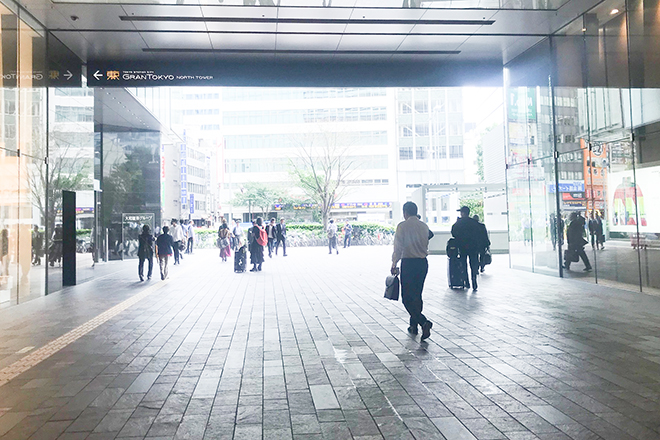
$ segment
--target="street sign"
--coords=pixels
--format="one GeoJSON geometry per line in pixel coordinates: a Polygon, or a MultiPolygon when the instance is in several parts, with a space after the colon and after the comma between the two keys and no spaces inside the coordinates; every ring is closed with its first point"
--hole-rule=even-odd
{"type": "Polygon", "coordinates": [[[190,210],[190,214],[194,214],[194,194],[191,193],[190,196],[190,204],[189,202],[190,210]]]}

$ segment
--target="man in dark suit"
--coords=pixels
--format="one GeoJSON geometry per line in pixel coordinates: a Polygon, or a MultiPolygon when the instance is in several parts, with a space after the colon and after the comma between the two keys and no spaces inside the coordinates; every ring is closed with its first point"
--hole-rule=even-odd
{"type": "Polygon", "coordinates": [[[459,209],[461,216],[452,227],[451,232],[453,237],[456,239],[459,250],[460,257],[465,268],[466,277],[465,282],[465,287],[469,289],[470,283],[467,277],[467,263],[469,259],[470,272],[473,290],[477,290],[477,277],[479,269],[479,253],[481,229],[478,222],[470,217],[470,210],[468,206],[464,206],[459,209]]]}
{"type": "Polygon", "coordinates": [[[278,249],[281,243],[283,248],[283,256],[287,256],[286,251],[286,226],[285,221],[282,217],[279,224],[277,224],[276,229],[277,241],[275,247],[275,253],[277,256],[278,249]]]}
{"type": "Polygon", "coordinates": [[[265,227],[268,238],[268,245],[267,243],[268,248],[269,258],[272,258],[272,252],[275,246],[275,243],[277,239],[276,230],[275,218],[272,218],[269,224],[265,227]]]}

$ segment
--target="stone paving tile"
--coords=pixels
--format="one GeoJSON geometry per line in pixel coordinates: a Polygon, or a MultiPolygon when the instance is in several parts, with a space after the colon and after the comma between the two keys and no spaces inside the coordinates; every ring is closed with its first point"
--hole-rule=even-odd
{"type": "MultiPolygon", "coordinates": [[[[157,290],[71,342],[0,388],[0,439],[287,439],[553,439],[660,439],[660,298],[509,270],[505,258],[497,256],[481,280],[479,293],[446,289],[446,258],[432,256],[424,296],[425,313],[434,323],[432,337],[423,343],[407,334],[407,315],[401,304],[381,299],[391,249],[357,247],[327,259],[320,248],[292,249],[290,257],[269,259],[260,274],[234,274],[230,264],[222,264],[211,251],[199,251],[172,270],[171,279],[157,290]]],[[[0,312],[0,366],[21,358],[14,354],[26,345],[41,347],[155,284],[139,283],[120,276],[134,276],[133,262],[122,262],[128,269],[37,301],[0,312]],[[71,322],[59,320],[62,313],[70,313],[71,322]]]]}

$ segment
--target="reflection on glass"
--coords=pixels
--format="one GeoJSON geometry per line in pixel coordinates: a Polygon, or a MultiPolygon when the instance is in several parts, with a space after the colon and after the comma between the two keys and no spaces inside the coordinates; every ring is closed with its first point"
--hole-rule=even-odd
{"type": "Polygon", "coordinates": [[[123,239],[122,214],[135,213],[143,214],[152,213],[155,217],[155,224],[160,224],[160,132],[104,132],[103,137],[103,203],[107,208],[103,210],[102,223],[108,230],[107,254],[109,260],[122,259],[134,251],[123,239]]]}
{"type": "Polygon", "coordinates": [[[532,216],[530,202],[530,184],[529,179],[530,167],[525,163],[509,167],[507,174],[507,191],[509,218],[509,244],[510,260],[512,267],[529,270],[533,269],[532,252],[533,235],[532,232],[532,216]]]}

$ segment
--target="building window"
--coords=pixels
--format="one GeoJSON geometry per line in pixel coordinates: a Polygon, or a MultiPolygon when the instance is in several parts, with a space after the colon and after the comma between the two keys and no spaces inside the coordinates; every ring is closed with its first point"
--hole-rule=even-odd
{"type": "Polygon", "coordinates": [[[463,156],[463,146],[461,145],[450,145],[450,158],[462,158],[463,156]]]}
{"type": "Polygon", "coordinates": [[[428,101],[416,101],[415,104],[415,112],[418,113],[428,113],[428,101]]]}
{"type": "Polygon", "coordinates": [[[442,145],[443,146],[434,146],[433,149],[433,158],[435,159],[446,158],[446,146],[442,145]]]}
{"type": "Polygon", "coordinates": [[[413,154],[412,147],[400,147],[399,152],[399,156],[400,160],[412,160],[413,158],[413,154]]]}
{"type": "Polygon", "coordinates": [[[415,132],[416,136],[428,136],[429,134],[429,128],[428,124],[421,124],[415,126],[415,132]]]}
{"type": "Polygon", "coordinates": [[[412,137],[413,135],[413,131],[412,126],[407,125],[404,125],[400,126],[401,131],[400,134],[401,137],[412,137]]]}

